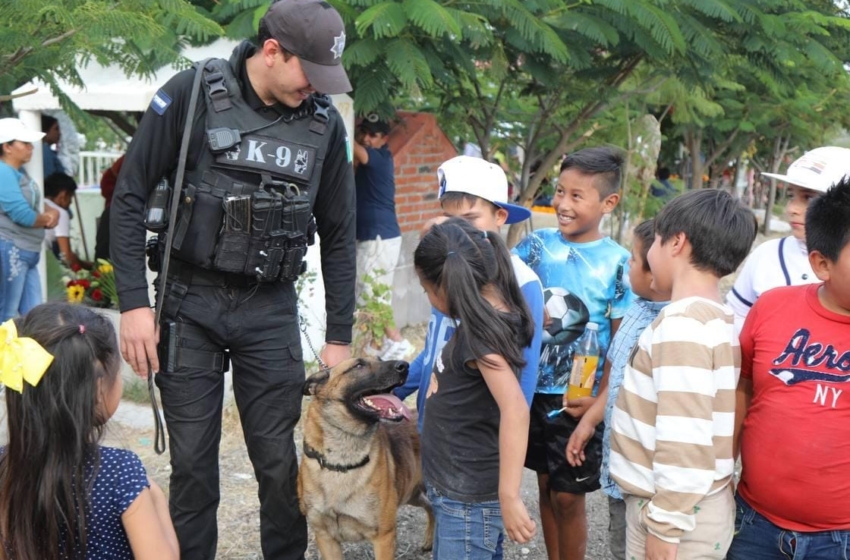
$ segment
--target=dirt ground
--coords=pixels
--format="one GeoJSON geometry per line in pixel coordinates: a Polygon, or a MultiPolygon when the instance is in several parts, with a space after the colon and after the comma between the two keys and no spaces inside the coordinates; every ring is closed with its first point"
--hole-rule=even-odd
{"type": "MultiPolygon", "coordinates": [[[[227,408],[225,412],[221,445],[221,501],[218,518],[219,532],[218,559],[262,559],[259,542],[259,509],[257,495],[257,485],[247,453],[235,409],[227,408]]],[[[118,421],[109,422],[107,444],[133,449],[140,456],[150,475],[168,492],[170,466],[167,453],[159,457],[153,450],[153,431],[144,418],[150,418],[150,411],[140,404],[124,403],[124,418],[135,417],[135,421],[121,421],[122,412],[119,408],[118,421]]],[[[533,472],[525,470],[522,484],[522,498],[538,525],[537,537],[523,546],[507,541],[504,556],[507,560],[546,560],[545,548],[540,528],[536,479],[533,472]]],[[[430,559],[430,555],[421,551],[425,522],[423,510],[406,506],[400,510],[398,517],[398,541],[397,558],[416,560],[430,559]]],[[[607,539],[608,511],[606,497],[598,491],[588,496],[587,507],[589,535],[586,559],[597,560],[608,558],[607,539]]],[[[345,545],[346,558],[350,560],[374,559],[369,543],[345,545]]],[[[418,349],[423,347],[424,325],[403,329],[404,334],[418,349]]],[[[735,274],[724,279],[720,286],[724,294],[732,287],[735,274]]],[[[311,533],[311,541],[307,555],[308,559],[319,559],[311,533]]],[[[300,424],[296,431],[297,445],[300,453],[300,424]]],[[[756,245],[765,239],[760,235],[756,245]]],[[[413,405],[411,397],[408,404],[413,405]]]]}

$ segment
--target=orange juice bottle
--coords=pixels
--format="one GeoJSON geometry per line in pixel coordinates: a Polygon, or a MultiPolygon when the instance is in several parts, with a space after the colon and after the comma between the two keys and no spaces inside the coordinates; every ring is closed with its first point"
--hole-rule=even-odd
{"type": "Polygon", "coordinates": [[[572,368],[568,384],[567,395],[568,400],[591,396],[596,377],[599,359],[598,325],[592,322],[588,322],[584,333],[577,343],[573,358],[572,368]]]}

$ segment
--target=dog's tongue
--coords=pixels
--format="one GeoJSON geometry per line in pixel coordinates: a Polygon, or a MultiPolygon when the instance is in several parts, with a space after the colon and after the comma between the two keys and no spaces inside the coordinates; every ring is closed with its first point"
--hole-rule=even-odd
{"type": "Polygon", "coordinates": [[[411,416],[411,413],[407,406],[398,398],[392,394],[379,394],[377,395],[372,395],[368,398],[376,408],[380,408],[382,410],[395,410],[402,414],[404,418],[409,420],[411,416]]]}

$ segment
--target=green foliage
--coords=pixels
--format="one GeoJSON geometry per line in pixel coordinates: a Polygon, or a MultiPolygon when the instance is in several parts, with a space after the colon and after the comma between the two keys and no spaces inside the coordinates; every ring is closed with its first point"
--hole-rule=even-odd
{"type": "Polygon", "coordinates": [[[441,37],[447,34],[458,39],[462,34],[461,26],[454,12],[447,9],[434,0],[403,0],[403,7],[409,21],[426,33],[429,37],[441,37]]]}
{"type": "Polygon", "coordinates": [[[139,404],[150,404],[150,394],[147,382],[135,376],[133,376],[124,382],[121,398],[123,400],[139,404]]]}
{"type": "Polygon", "coordinates": [[[222,27],[207,18],[187,0],[51,0],[14,0],[0,3],[0,19],[4,24],[0,29],[0,86],[4,94],[36,77],[45,81],[66,107],[68,102],[57,88],[57,79],[61,78],[83,87],[77,68],[93,60],[105,65],[117,64],[125,74],[148,76],[162,65],[180,60],[180,50],[188,40],[207,40],[222,33],[222,27]]]}
{"type": "MultiPolygon", "coordinates": [[[[376,111],[389,118],[398,108],[434,112],[452,140],[476,142],[486,157],[518,145],[526,154],[522,166],[515,162],[511,180],[520,187],[522,204],[531,204],[546,173],[532,174],[531,167],[554,168],[564,152],[586,144],[603,143],[626,146],[628,137],[624,123],[651,112],[663,121],[662,154],[672,154],[679,143],[700,151],[710,175],[744,152],[764,160],[778,139],[783,146],[811,147],[850,121],[850,113],[840,107],[850,94],[850,86],[843,62],[850,60],[850,19],[843,4],[828,0],[489,0],[459,3],[451,0],[330,0],[344,17],[348,42],[343,60],[354,87],[355,110],[359,113],[376,111]]],[[[263,7],[257,0],[220,0],[213,14],[229,14],[234,23],[219,19],[232,32],[241,10],[256,16],[263,7]]]]}
{"type": "Polygon", "coordinates": [[[376,269],[372,273],[368,273],[363,276],[363,289],[355,313],[355,339],[353,345],[355,353],[360,353],[368,345],[373,343],[380,345],[384,340],[387,330],[395,327],[393,309],[389,302],[392,300],[392,287],[377,280],[386,272],[381,269],[376,269]]]}

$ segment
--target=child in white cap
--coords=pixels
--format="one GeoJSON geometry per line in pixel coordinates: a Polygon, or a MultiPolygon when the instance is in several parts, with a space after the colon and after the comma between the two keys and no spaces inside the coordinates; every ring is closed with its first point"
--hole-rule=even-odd
{"type": "Polygon", "coordinates": [[[810,201],[824,193],[845,176],[850,176],[850,149],[837,147],[820,147],[806,153],[791,164],[786,174],[761,173],[762,175],[787,183],[788,200],[784,211],[792,229],[792,235],[764,242],[751,253],[726,299],[727,303],[734,311],[736,331],[740,332],[749,311],[761,294],[775,287],[807,284],[819,281],[813,272],[809,261],[805,235],[806,212],[810,201]]]}

